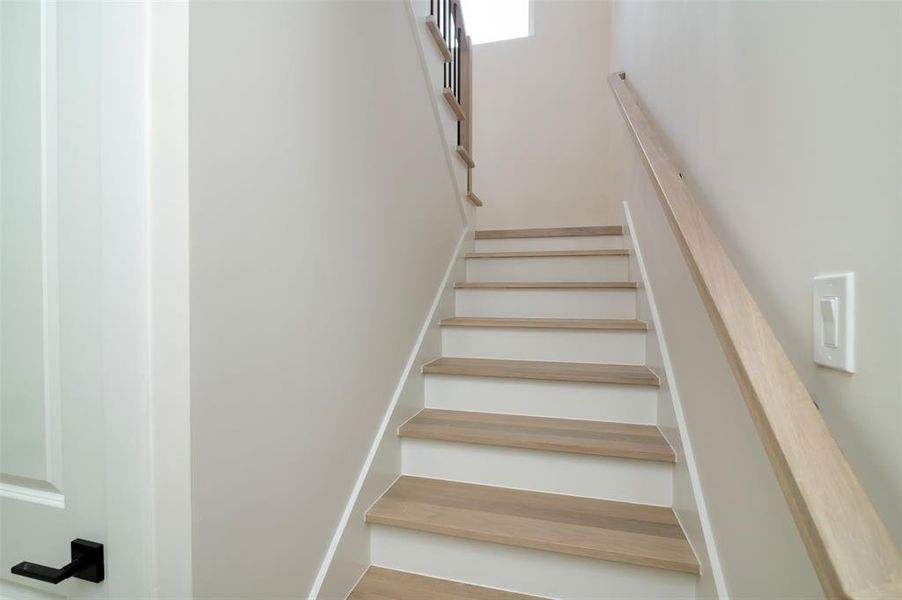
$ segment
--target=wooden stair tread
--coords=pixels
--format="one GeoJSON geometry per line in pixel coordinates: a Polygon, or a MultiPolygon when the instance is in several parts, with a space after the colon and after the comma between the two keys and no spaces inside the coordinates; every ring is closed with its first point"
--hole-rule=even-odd
{"type": "Polygon", "coordinates": [[[442,56],[443,62],[448,63],[452,62],[453,57],[445,42],[441,31],[434,16],[427,16],[425,20],[427,28],[435,43],[437,49],[442,56]]]}
{"type": "Polygon", "coordinates": [[[457,146],[457,152],[458,156],[467,167],[471,169],[475,167],[475,163],[471,155],[467,149],[462,146],[457,146]]]}
{"type": "Polygon", "coordinates": [[[455,282],[453,286],[456,289],[563,289],[569,290],[590,289],[638,289],[638,282],[455,282]]]}
{"type": "Polygon", "coordinates": [[[466,116],[460,104],[455,95],[454,90],[447,87],[443,89],[443,95],[449,107],[452,111],[458,121],[466,121],[466,116]]]}
{"type": "Polygon", "coordinates": [[[671,508],[561,495],[406,476],[402,476],[367,512],[366,522],[457,537],[698,574],[699,568],[692,550],[671,508]]]}
{"type": "Polygon", "coordinates": [[[645,366],[633,365],[515,360],[441,357],[423,366],[422,370],[423,374],[435,374],[469,376],[511,378],[573,382],[659,386],[659,381],[656,375],[645,366]]]}
{"type": "Polygon", "coordinates": [[[423,600],[427,599],[438,600],[542,600],[537,597],[443,579],[436,578],[374,566],[370,566],[349,596],[347,600],[423,600]]]}
{"type": "Polygon", "coordinates": [[[629,256],[630,252],[628,249],[603,249],[599,250],[562,250],[540,251],[516,251],[494,252],[469,252],[465,254],[465,259],[506,258],[528,258],[551,257],[598,257],[621,256],[629,256]]]}
{"type": "Polygon", "coordinates": [[[623,235],[623,227],[619,225],[607,225],[603,226],[573,227],[538,228],[512,229],[484,230],[476,230],[474,239],[506,239],[529,238],[558,237],[577,237],[594,236],[623,235]]]}
{"type": "Polygon", "coordinates": [[[647,331],[647,322],[631,319],[573,319],[551,318],[508,318],[486,317],[454,317],[440,320],[440,326],[467,327],[522,328],[551,329],[611,330],[628,330],[647,331]]]}
{"type": "Polygon", "coordinates": [[[431,409],[424,409],[399,428],[399,436],[404,437],[548,451],[669,462],[676,462],[673,450],[656,426],[609,422],[431,409]]]}

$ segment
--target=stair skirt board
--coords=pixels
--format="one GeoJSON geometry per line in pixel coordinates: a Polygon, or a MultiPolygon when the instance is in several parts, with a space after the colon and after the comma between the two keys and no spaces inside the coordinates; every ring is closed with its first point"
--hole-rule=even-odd
{"type": "Polygon", "coordinates": [[[635,289],[620,288],[574,289],[500,289],[456,288],[455,292],[456,302],[456,317],[538,318],[632,319],[636,317],[637,293],[635,289]]]}
{"type": "MultiPolygon", "coordinates": [[[[412,346],[402,373],[371,442],[367,455],[345,505],[309,593],[310,597],[338,597],[349,592],[361,574],[354,567],[368,533],[364,520],[365,511],[384,489],[384,481],[392,477],[390,459],[386,462],[385,456],[400,456],[401,442],[391,424],[409,410],[406,405],[415,404],[423,384],[417,370],[426,357],[434,355],[435,348],[440,345],[440,328],[437,321],[453,309],[453,294],[449,288],[453,282],[463,276],[462,257],[469,247],[470,231],[466,228],[461,231],[455,248],[449,255],[445,273],[438,284],[430,307],[424,316],[418,336],[412,346]]],[[[400,475],[400,463],[394,475],[400,475]]]]}
{"type": "Polygon", "coordinates": [[[509,488],[664,506],[671,506],[673,465],[663,462],[569,454],[564,453],[453,442],[405,438],[402,442],[403,473],[407,475],[509,488]]]}
{"type": "Polygon", "coordinates": [[[695,598],[695,576],[678,572],[503,545],[378,525],[371,525],[371,560],[374,565],[484,586],[553,598],[579,600],[663,599],[672,600],[689,600],[695,598]]]}

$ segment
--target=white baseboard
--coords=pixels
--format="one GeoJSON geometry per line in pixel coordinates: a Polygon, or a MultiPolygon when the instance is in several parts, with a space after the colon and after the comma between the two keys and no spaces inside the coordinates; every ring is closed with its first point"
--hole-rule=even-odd
{"type": "MultiPolygon", "coordinates": [[[[666,376],[662,384],[668,386],[671,396],[682,448],[696,505],[711,573],[718,596],[724,600],[729,598],[701,486],[697,467],[680,398],[677,382],[668,350],[665,334],[657,308],[652,286],[647,273],[640,244],[637,238],[628,203],[624,202],[624,211],[628,233],[631,239],[635,257],[653,323],[652,332],[656,337],[666,376]]],[[[701,555],[696,548],[696,556],[701,555]]]]}
{"type": "MultiPolygon", "coordinates": [[[[413,395],[408,399],[422,408],[426,405],[422,386],[417,390],[408,390],[408,384],[412,375],[419,374],[418,367],[433,356],[424,356],[424,342],[430,333],[440,343],[441,335],[438,323],[442,318],[453,315],[454,295],[453,291],[454,275],[463,278],[463,255],[473,245],[473,234],[469,228],[465,228],[460,237],[413,348],[409,356],[358,477],[308,596],[311,599],[320,597],[324,584],[336,557],[352,516],[356,512],[362,513],[376,498],[364,498],[361,493],[372,474],[374,461],[387,442],[397,445],[397,456],[396,473],[379,472],[379,479],[394,479],[401,474],[400,451],[400,440],[390,426],[396,419],[399,402],[406,392],[413,395]],[[452,308],[443,315],[438,309],[443,306],[452,308]]],[[[333,587],[345,588],[343,599],[353,587],[354,580],[333,587]]],[[[362,569],[356,578],[362,575],[365,565],[361,565],[362,569]]],[[[365,542],[370,543],[367,536],[365,542]]]]}

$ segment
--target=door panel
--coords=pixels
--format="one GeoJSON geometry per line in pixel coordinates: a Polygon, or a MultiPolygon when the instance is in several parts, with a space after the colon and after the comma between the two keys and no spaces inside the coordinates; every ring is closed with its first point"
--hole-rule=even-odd
{"type": "Polygon", "coordinates": [[[0,481],[0,495],[56,505],[62,505],[59,370],[58,283],[56,165],[57,114],[56,95],[56,12],[53,4],[34,2],[13,2],[0,5],[0,32],[2,144],[0,148],[0,301],[0,481]]]}
{"type": "Polygon", "coordinates": [[[0,451],[0,596],[17,600],[53,598],[107,598],[110,580],[99,585],[71,578],[55,586],[9,573],[11,566],[25,560],[59,568],[70,561],[69,542],[77,537],[108,544],[109,463],[104,398],[103,338],[103,173],[100,162],[102,143],[102,7],[98,2],[0,1],[0,138],[0,351],[0,451]]]}

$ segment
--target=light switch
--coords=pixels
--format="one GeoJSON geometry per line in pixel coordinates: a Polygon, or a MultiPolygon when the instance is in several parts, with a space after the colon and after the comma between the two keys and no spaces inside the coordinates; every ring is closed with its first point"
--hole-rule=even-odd
{"type": "Polygon", "coordinates": [[[855,339],[854,316],[854,273],[819,276],[814,279],[813,296],[813,330],[814,360],[817,364],[851,373],[854,373],[854,343],[855,339]]]}
{"type": "Polygon", "coordinates": [[[823,325],[823,343],[828,348],[838,348],[837,343],[839,335],[838,311],[839,305],[838,297],[825,297],[820,299],[821,314],[823,325]]]}

